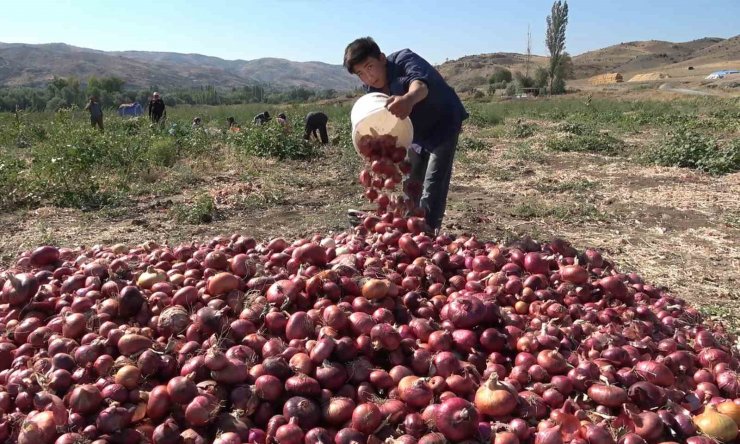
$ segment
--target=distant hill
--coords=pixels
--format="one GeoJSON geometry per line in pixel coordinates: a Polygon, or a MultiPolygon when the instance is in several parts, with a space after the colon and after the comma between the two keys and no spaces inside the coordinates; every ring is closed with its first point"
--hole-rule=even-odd
{"type": "MultiPolygon", "coordinates": [[[[341,66],[317,62],[295,62],[283,59],[267,58],[252,60],[229,60],[197,54],[135,51],[109,52],[76,47],[60,43],[50,44],[14,44],[0,43],[0,86],[44,86],[53,76],[66,77],[74,76],[84,81],[91,76],[116,76],[124,79],[128,88],[145,88],[155,85],[162,88],[191,87],[210,85],[231,88],[263,83],[280,88],[301,87],[342,91],[352,90],[361,84],[341,66]]],[[[575,79],[581,79],[608,72],[619,71],[627,78],[636,73],[652,71],[686,71],[687,66],[723,66],[729,62],[740,61],[740,35],[728,39],[716,38],[704,38],[688,42],[676,43],[655,40],[627,42],[573,56],[575,79]]],[[[484,86],[497,68],[526,72],[526,56],[518,53],[491,53],[467,56],[440,64],[438,69],[451,85],[459,89],[468,89],[484,86]]],[[[531,59],[530,74],[539,66],[547,66],[547,56],[533,55],[531,59]]],[[[737,69],[740,63],[730,63],[727,67],[737,69]]]]}
{"type": "MultiPolygon", "coordinates": [[[[705,38],[683,43],[676,43],[661,41],[639,41],[623,43],[573,56],[574,73],[576,80],[604,73],[615,71],[628,74],[649,71],[659,71],[677,67],[714,64],[733,61],[740,61],[740,35],[728,39],[716,38],[705,38]]],[[[441,64],[438,68],[453,86],[463,89],[482,86],[497,68],[506,68],[511,70],[524,72],[526,56],[518,53],[494,53],[468,56],[441,64]]],[[[549,57],[533,55],[531,59],[531,72],[538,66],[546,66],[549,57]]]]}
{"type": "Polygon", "coordinates": [[[153,85],[168,88],[211,85],[230,88],[265,83],[279,88],[302,87],[314,89],[334,89],[338,91],[350,90],[359,86],[359,81],[340,66],[317,62],[295,62],[283,59],[269,58],[250,60],[228,60],[196,54],[134,51],[110,52],[82,48],[60,43],[50,44],[14,44],[0,43],[0,86],[44,86],[53,76],[64,77],[74,76],[83,80],[93,76],[114,76],[124,79],[128,88],[146,88],[153,85]]]}

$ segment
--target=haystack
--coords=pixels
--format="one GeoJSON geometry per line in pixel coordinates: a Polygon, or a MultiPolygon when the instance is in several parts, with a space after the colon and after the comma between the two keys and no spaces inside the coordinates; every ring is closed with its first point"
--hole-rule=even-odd
{"type": "Polygon", "coordinates": [[[667,73],[659,72],[650,72],[648,73],[638,74],[629,79],[628,82],[640,82],[653,81],[665,79],[671,77],[667,73]]]}
{"type": "Polygon", "coordinates": [[[590,79],[590,83],[593,85],[599,85],[619,83],[623,82],[623,77],[621,73],[608,73],[595,76],[590,79]]]}

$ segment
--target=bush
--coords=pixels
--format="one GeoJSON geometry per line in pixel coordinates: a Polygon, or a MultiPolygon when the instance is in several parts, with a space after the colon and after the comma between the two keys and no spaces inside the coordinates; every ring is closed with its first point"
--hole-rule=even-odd
{"type": "Polygon", "coordinates": [[[151,164],[161,166],[170,167],[174,165],[179,156],[175,140],[167,139],[159,139],[153,141],[148,150],[147,156],[151,164]]]}
{"type": "Polygon", "coordinates": [[[33,146],[29,186],[33,191],[34,196],[43,199],[48,199],[57,206],[85,208],[96,208],[111,203],[112,195],[104,191],[102,186],[111,176],[112,171],[106,171],[105,164],[113,159],[121,159],[121,153],[110,150],[110,144],[93,128],[68,125],[55,126],[47,143],[33,146]]]}
{"type": "Polygon", "coordinates": [[[517,87],[520,91],[523,88],[529,88],[534,86],[534,82],[531,78],[526,76],[520,72],[516,72],[514,76],[517,87]]]}
{"type": "Polygon", "coordinates": [[[22,190],[21,188],[22,174],[25,168],[24,162],[19,159],[4,154],[0,154],[0,207],[5,208],[13,206],[19,202],[22,198],[22,190]]]}
{"type": "Polygon", "coordinates": [[[228,138],[245,154],[263,157],[272,157],[280,159],[304,159],[316,156],[319,152],[315,144],[301,139],[298,131],[292,132],[287,132],[275,122],[270,122],[269,124],[245,128],[238,132],[230,133],[228,138]]]}
{"type": "Polygon", "coordinates": [[[511,82],[506,86],[505,91],[505,95],[509,97],[512,97],[516,95],[517,90],[516,86],[514,82],[511,82]]]}
{"type": "Polygon", "coordinates": [[[606,133],[590,133],[582,135],[569,134],[564,137],[548,139],[546,143],[547,148],[554,151],[567,152],[589,152],[610,155],[615,155],[620,153],[624,147],[624,142],[606,133]]]}
{"type": "Polygon", "coordinates": [[[557,131],[577,135],[583,135],[592,132],[592,129],[582,123],[574,122],[561,122],[557,127],[557,131]]]}
{"type": "Polygon", "coordinates": [[[533,124],[521,121],[522,120],[517,120],[517,121],[511,130],[511,136],[518,138],[527,138],[533,136],[535,132],[536,126],[533,124]]]}
{"type": "Polygon", "coordinates": [[[722,146],[713,138],[685,128],[681,128],[669,134],[664,143],[657,145],[645,153],[644,158],[647,162],[663,166],[670,166],[697,169],[715,175],[727,174],[740,171],[740,140],[736,139],[722,146]]]}
{"type": "Polygon", "coordinates": [[[475,138],[465,137],[460,140],[457,147],[458,151],[463,152],[479,152],[486,151],[488,148],[484,141],[475,138]]]}
{"type": "Polygon", "coordinates": [[[502,82],[507,83],[512,81],[512,74],[510,70],[503,68],[497,68],[493,75],[489,79],[489,83],[493,84],[502,82]]]}
{"type": "Polygon", "coordinates": [[[556,76],[554,81],[553,84],[553,94],[564,94],[566,91],[566,84],[564,78],[560,76],[556,76]]]}
{"type": "Polygon", "coordinates": [[[487,126],[496,125],[502,123],[504,119],[496,108],[489,106],[469,106],[467,109],[470,115],[469,120],[473,125],[480,126],[487,126]]]}
{"type": "Polygon", "coordinates": [[[195,224],[203,224],[212,222],[216,214],[216,207],[213,198],[209,195],[204,193],[195,197],[191,203],[187,205],[180,205],[173,207],[172,212],[173,217],[177,222],[195,224]]]}

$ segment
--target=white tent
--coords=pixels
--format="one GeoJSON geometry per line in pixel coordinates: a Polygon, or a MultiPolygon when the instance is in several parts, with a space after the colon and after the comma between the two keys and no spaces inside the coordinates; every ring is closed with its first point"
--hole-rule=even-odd
{"type": "Polygon", "coordinates": [[[717,71],[712,73],[705,78],[708,80],[714,80],[721,79],[728,75],[733,74],[740,74],[740,71],[736,70],[720,70],[722,71],[717,71]]]}

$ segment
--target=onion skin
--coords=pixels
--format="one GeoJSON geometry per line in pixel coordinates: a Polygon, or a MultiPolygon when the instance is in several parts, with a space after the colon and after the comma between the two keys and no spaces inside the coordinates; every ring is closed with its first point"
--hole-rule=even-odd
{"type": "Polygon", "coordinates": [[[493,417],[506,416],[515,410],[517,406],[517,401],[515,396],[509,391],[499,386],[495,375],[476,391],[474,404],[480,413],[493,417]]]}
{"type": "Polygon", "coordinates": [[[362,296],[369,300],[375,300],[384,298],[388,293],[389,289],[389,285],[388,281],[381,279],[369,279],[363,284],[362,289],[362,296]]]}
{"type": "Polygon", "coordinates": [[[735,402],[731,401],[726,401],[718,404],[716,407],[717,412],[725,415],[733,419],[740,427],[740,405],[735,402]]]}
{"type": "Polygon", "coordinates": [[[728,416],[719,413],[711,407],[707,407],[704,413],[694,417],[694,421],[698,429],[707,436],[721,442],[729,442],[735,439],[738,434],[738,426],[733,419],[728,416]]]}

